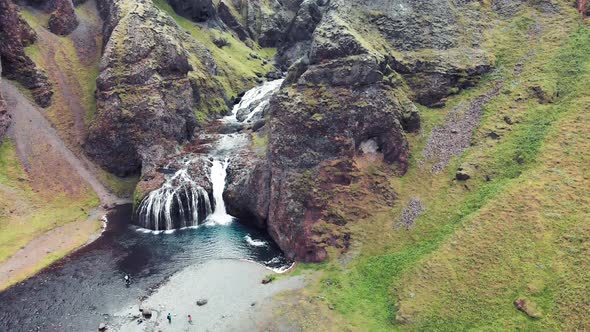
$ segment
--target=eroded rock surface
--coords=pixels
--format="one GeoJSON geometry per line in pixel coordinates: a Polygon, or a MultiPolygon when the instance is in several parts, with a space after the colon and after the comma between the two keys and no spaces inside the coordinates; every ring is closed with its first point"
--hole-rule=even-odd
{"type": "Polygon", "coordinates": [[[49,30],[56,34],[61,35],[67,35],[73,31],[77,27],[79,23],[74,10],[74,6],[71,0],[54,0],[54,9],[50,16],[48,23],[49,30]]]}
{"type": "Polygon", "coordinates": [[[10,0],[0,0],[0,57],[3,67],[2,75],[9,79],[17,81],[25,87],[30,89],[35,100],[40,106],[45,107],[50,105],[53,93],[52,86],[44,72],[40,70],[25,52],[25,48],[35,42],[36,38],[36,34],[21,16],[19,8],[10,0]]]}
{"type": "MultiPolygon", "coordinates": [[[[494,56],[481,47],[483,32],[487,27],[482,21],[483,5],[476,1],[452,1],[440,0],[425,2],[398,0],[356,1],[334,0],[330,1],[302,1],[298,5],[285,32],[278,33],[273,42],[279,44],[279,61],[291,66],[280,92],[271,100],[266,125],[269,140],[265,158],[247,163],[251,170],[242,174],[226,195],[235,212],[254,219],[259,226],[267,226],[269,232],[290,258],[307,261],[322,261],[326,256],[325,246],[346,247],[349,239],[345,227],[346,221],[331,202],[340,200],[352,183],[363,186],[368,190],[378,189],[381,204],[391,204],[396,195],[382,185],[361,179],[354,159],[367,152],[359,146],[364,142],[373,142],[375,155],[402,174],[406,171],[409,150],[405,134],[420,129],[420,117],[414,101],[431,107],[443,106],[447,97],[477,84],[481,76],[493,69],[494,56]]],[[[491,6],[502,18],[510,18],[510,4],[494,2],[491,6]]],[[[542,12],[550,13],[548,4],[535,3],[530,5],[542,12]]],[[[518,8],[530,4],[524,0],[518,8]]]]}
{"type": "Polygon", "coordinates": [[[200,84],[201,81],[214,81],[211,77],[216,67],[208,50],[188,36],[171,18],[160,11],[148,0],[134,2],[133,7],[125,0],[108,1],[104,0],[98,2],[105,22],[104,38],[108,39],[100,65],[100,75],[97,81],[97,115],[90,129],[85,150],[101,165],[115,174],[122,175],[139,172],[143,164],[144,172],[153,167],[166,155],[174,152],[177,145],[191,139],[197,122],[194,110],[197,106],[202,94],[223,95],[222,89],[207,90],[212,84],[200,84]],[[189,74],[197,70],[201,73],[198,78],[189,74]]]}

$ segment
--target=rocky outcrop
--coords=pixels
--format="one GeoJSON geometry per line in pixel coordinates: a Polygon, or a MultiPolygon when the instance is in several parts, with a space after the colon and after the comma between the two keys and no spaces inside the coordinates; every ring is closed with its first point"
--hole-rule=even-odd
{"type": "Polygon", "coordinates": [[[166,0],[178,14],[190,19],[196,22],[202,22],[206,21],[211,18],[215,16],[215,8],[212,0],[166,0]]]}
{"type": "Polygon", "coordinates": [[[74,10],[74,6],[71,0],[54,0],[54,9],[50,16],[48,23],[49,30],[54,33],[60,35],[67,35],[73,31],[77,27],[79,23],[74,10]]]}
{"type": "MultiPolygon", "coordinates": [[[[10,124],[11,118],[7,108],[6,104],[2,95],[1,82],[1,77],[0,79],[0,142],[1,142],[10,124]]],[[[0,61],[0,77],[2,73],[2,65],[0,61]]]]}
{"type": "Polygon", "coordinates": [[[231,29],[235,32],[240,40],[245,41],[249,39],[250,37],[249,33],[243,25],[239,22],[239,18],[232,12],[231,4],[228,4],[224,1],[220,1],[217,10],[219,18],[231,29]]]}
{"type": "Polygon", "coordinates": [[[247,0],[240,8],[245,12],[245,24],[250,33],[259,44],[264,47],[276,47],[281,44],[286,40],[286,33],[290,23],[295,15],[295,11],[297,10],[299,1],[286,1],[282,3],[277,1],[247,0]]]}
{"type": "Polygon", "coordinates": [[[324,196],[337,184],[350,184],[350,175],[354,170],[352,159],[359,151],[361,142],[371,139],[375,140],[385,162],[397,165],[401,174],[407,169],[408,147],[400,120],[404,111],[404,105],[393,91],[380,82],[366,85],[340,87],[336,86],[331,87],[296,85],[284,89],[271,103],[270,138],[268,152],[271,178],[268,223],[269,232],[290,258],[308,261],[322,261],[326,254],[321,242],[314,241],[317,232],[313,226],[325,218],[324,214],[327,201],[324,196]],[[326,162],[341,161],[333,169],[325,168],[326,162]],[[321,172],[332,180],[322,183],[318,179],[321,172]]]}
{"type": "Polygon", "coordinates": [[[407,53],[403,56],[397,58],[392,55],[389,59],[389,64],[396,72],[401,74],[414,93],[414,99],[421,104],[432,107],[443,106],[446,98],[466,88],[474,86],[482,75],[490,71],[492,67],[493,59],[489,54],[477,49],[464,48],[444,51],[436,54],[415,56],[416,54],[407,53]]]}
{"type": "Polygon", "coordinates": [[[53,92],[51,85],[45,73],[37,67],[31,59],[25,52],[25,47],[34,43],[36,36],[34,32],[26,22],[20,17],[19,8],[10,0],[0,0],[0,57],[3,67],[3,71],[2,75],[9,79],[15,80],[22,84],[26,88],[30,89],[35,100],[40,106],[45,107],[50,105],[53,92]]]}
{"type": "Polygon", "coordinates": [[[148,0],[138,1],[132,6],[125,0],[108,1],[103,0],[98,3],[105,22],[104,36],[106,43],[97,81],[97,115],[90,128],[85,147],[88,154],[102,166],[118,175],[138,173],[143,165],[145,173],[167,155],[176,151],[177,145],[190,139],[197,124],[194,108],[207,101],[201,95],[223,96],[223,91],[213,78],[215,64],[208,50],[179,28],[171,18],[161,12],[148,0]]]}
{"type": "Polygon", "coordinates": [[[359,177],[354,159],[370,150],[381,160],[397,168],[397,174],[403,174],[407,168],[409,148],[404,132],[420,129],[419,111],[409,98],[429,106],[442,106],[448,96],[476,84],[480,77],[492,69],[493,57],[478,47],[482,30],[477,7],[465,0],[451,5],[448,1],[438,0],[426,3],[400,0],[394,1],[353,1],[335,0],[328,3],[320,1],[302,1],[280,42],[280,61],[292,65],[280,93],[271,100],[267,125],[269,140],[266,160],[253,162],[251,174],[240,176],[236,190],[231,184],[227,199],[237,205],[234,211],[254,219],[259,226],[267,225],[270,234],[290,258],[307,261],[322,261],[326,256],[325,246],[346,247],[350,236],[345,230],[346,221],[333,203],[340,200],[353,182],[369,191],[379,188],[374,196],[389,204],[395,196],[387,187],[359,177]],[[469,41],[467,47],[458,41],[469,41]]]}
{"type": "Polygon", "coordinates": [[[265,159],[248,152],[243,152],[231,160],[227,172],[226,189],[224,193],[224,199],[229,214],[238,217],[241,221],[255,226],[261,228],[267,228],[268,212],[270,197],[270,169],[265,159]]]}

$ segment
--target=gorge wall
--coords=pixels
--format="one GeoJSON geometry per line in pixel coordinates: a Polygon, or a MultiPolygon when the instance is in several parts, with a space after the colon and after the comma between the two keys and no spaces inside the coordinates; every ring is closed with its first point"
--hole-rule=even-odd
{"type": "MultiPolygon", "coordinates": [[[[286,78],[279,92],[271,99],[263,120],[244,130],[262,142],[256,153],[245,154],[239,166],[230,166],[227,198],[229,211],[267,229],[290,258],[307,261],[325,260],[328,246],[346,250],[351,239],[345,227],[352,219],[342,217],[341,205],[357,200],[350,188],[362,187],[384,207],[394,204],[395,192],[379,183],[377,177],[365,177],[356,160],[368,154],[383,171],[383,177],[404,175],[408,167],[409,145],[406,134],[420,129],[419,105],[434,108],[444,106],[448,97],[477,84],[495,66],[495,57],[482,43],[485,32],[492,27],[487,17],[507,21],[522,8],[532,8],[542,15],[551,15],[561,8],[553,1],[506,1],[438,0],[423,2],[404,0],[290,0],[281,2],[264,0],[136,0],[96,0],[103,20],[103,51],[96,83],[96,111],[88,121],[88,132],[83,149],[101,167],[118,176],[141,175],[141,181],[136,191],[136,202],[163,183],[161,167],[180,155],[204,150],[212,121],[226,114],[242,93],[266,79],[280,78],[285,71],[286,78]]],[[[4,77],[17,81],[30,90],[40,106],[51,104],[52,84],[24,50],[35,41],[35,34],[19,14],[19,7],[10,0],[0,0],[0,54],[4,77]]],[[[26,4],[48,13],[47,29],[58,35],[67,35],[79,25],[74,7],[84,1],[56,0],[47,2],[30,1],[26,4]]],[[[0,98],[0,120],[3,113],[0,98]]]]}

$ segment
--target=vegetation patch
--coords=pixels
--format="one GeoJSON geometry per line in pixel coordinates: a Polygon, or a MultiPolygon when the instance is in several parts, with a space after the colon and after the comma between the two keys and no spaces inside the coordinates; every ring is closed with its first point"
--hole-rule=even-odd
{"type": "MultiPolygon", "coordinates": [[[[479,87],[452,97],[444,110],[433,110],[422,107],[423,131],[409,137],[413,158],[409,172],[403,178],[390,178],[390,185],[399,195],[398,203],[417,197],[428,207],[409,229],[394,227],[404,206],[400,204],[347,225],[358,249],[350,260],[332,259],[321,273],[321,279],[299,295],[305,298],[290,316],[310,330],[321,330],[316,320],[329,318],[334,329],[383,331],[400,330],[438,330],[459,331],[472,329],[505,330],[575,330],[590,325],[584,313],[590,292],[583,281],[590,267],[585,242],[588,196],[588,159],[582,152],[590,148],[590,141],[582,133],[590,130],[587,113],[590,91],[585,83],[590,79],[590,29],[581,26],[573,31],[567,31],[562,22],[524,12],[522,17],[498,26],[489,35],[486,45],[496,53],[497,70],[484,78],[479,87]],[[475,134],[472,147],[448,166],[446,174],[432,175],[419,169],[416,162],[433,126],[443,122],[445,113],[461,102],[466,102],[487,89],[492,80],[504,80],[505,88],[485,108],[481,125],[475,134]],[[477,165],[476,174],[466,182],[455,181],[455,171],[463,162],[477,165]],[[528,92],[531,86],[538,86],[555,98],[546,104],[528,92]],[[544,33],[532,37],[530,29],[540,23],[544,33]],[[523,298],[526,305],[521,310],[514,304],[523,298]],[[311,311],[319,313],[305,316],[311,311]]],[[[299,265],[299,273],[319,274],[299,265]]],[[[368,210],[380,208],[367,200],[368,210]]]]}

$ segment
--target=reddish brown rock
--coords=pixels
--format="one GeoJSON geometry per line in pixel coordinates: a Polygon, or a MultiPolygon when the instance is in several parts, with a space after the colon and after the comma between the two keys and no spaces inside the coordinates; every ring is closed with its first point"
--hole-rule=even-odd
{"type": "Polygon", "coordinates": [[[25,53],[24,48],[34,42],[36,37],[34,32],[21,17],[17,6],[10,0],[0,0],[0,56],[2,60],[3,68],[3,76],[9,79],[16,80],[31,91],[35,100],[40,106],[45,107],[50,105],[52,94],[51,86],[44,72],[38,68],[32,60],[25,53]]]}
{"type": "Polygon", "coordinates": [[[70,34],[74,30],[75,30],[79,23],[75,13],[73,4],[71,0],[55,0],[54,5],[54,9],[50,16],[48,24],[49,30],[55,34],[60,35],[66,35],[70,34]]]}

